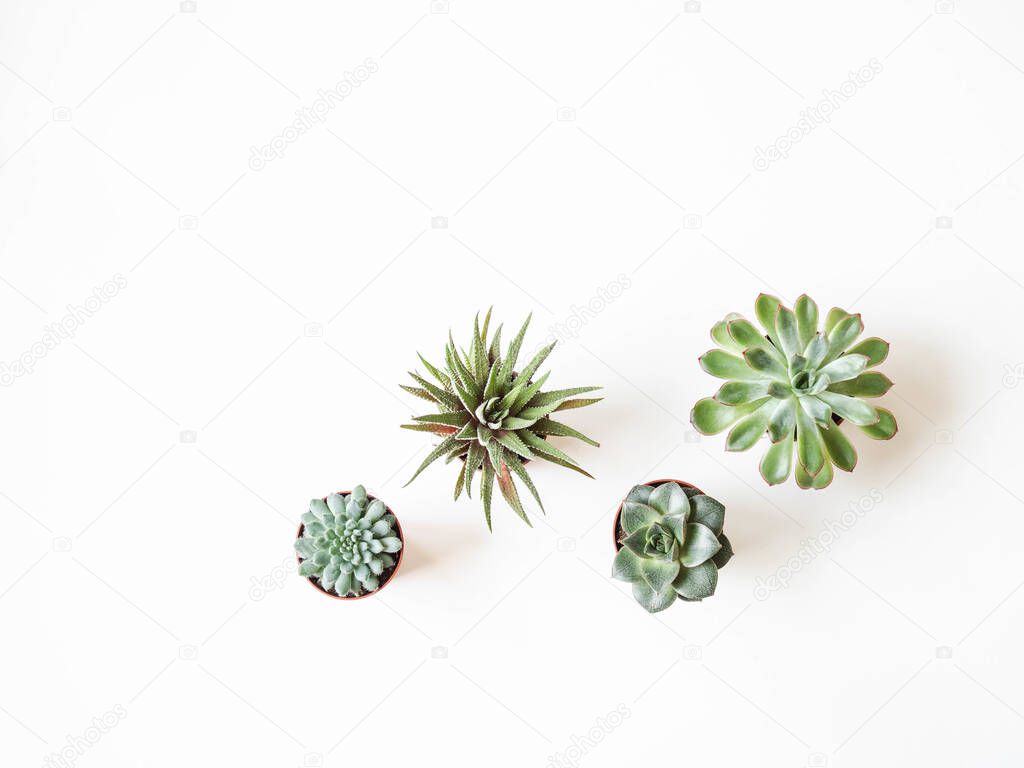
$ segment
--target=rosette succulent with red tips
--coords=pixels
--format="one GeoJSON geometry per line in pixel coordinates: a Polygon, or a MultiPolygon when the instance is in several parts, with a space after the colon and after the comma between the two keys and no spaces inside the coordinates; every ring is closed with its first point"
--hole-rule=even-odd
{"type": "Polygon", "coordinates": [[[713,435],[728,429],[726,451],[747,451],[766,433],[771,443],[760,463],[761,475],[770,486],[782,483],[793,473],[800,488],[822,489],[833,480],[833,466],[849,473],[857,464],[857,453],[839,425],[849,421],[872,439],[887,440],[896,435],[897,425],[892,413],[867,401],[884,395],[893,384],[884,374],[870,370],[887,359],[889,343],[875,336],[856,343],[865,328],[860,316],[835,307],[829,311],[820,330],[818,307],[807,295],[800,296],[791,310],[774,297],[762,293],[755,302],[755,313],[762,329],[738,314],[731,314],[712,328],[711,337],[719,346],[700,357],[700,365],[710,375],[726,380],[715,395],[698,401],[691,412],[691,423],[702,434],[713,435]]]}

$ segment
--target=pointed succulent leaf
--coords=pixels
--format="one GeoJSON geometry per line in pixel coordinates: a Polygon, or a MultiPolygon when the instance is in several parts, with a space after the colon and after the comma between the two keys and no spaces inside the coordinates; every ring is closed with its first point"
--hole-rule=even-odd
{"type": "Polygon", "coordinates": [[[530,476],[520,460],[517,456],[506,453],[504,458],[507,466],[527,487],[542,512],[545,512],[544,507],[537,490],[530,476]]]}
{"type": "Polygon", "coordinates": [[[838,425],[832,424],[828,428],[818,427],[830,461],[840,469],[847,472],[852,472],[857,465],[857,454],[854,447],[838,425]]]}
{"type": "Polygon", "coordinates": [[[707,352],[699,358],[700,365],[707,373],[718,378],[733,380],[753,381],[761,378],[760,374],[749,366],[744,359],[718,349],[714,349],[707,352]]]}
{"type": "Polygon", "coordinates": [[[798,462],[807,472],[812,477],[820,471],[824,460],[824,451],[816,424],[803,407],[796,409],[797,437],[797,450],[798,462]]]}
{"type": "Polygon", "coordinates": [[[698,432],[707,435],[711,435],[720,433],[745,416],[752,413],[762,406],[769,398],[765,398],[734,406],[725,405],[712,398],[704,398],[695,404],[690,416],[691,423],[698,432]]]}
{"type": "Polygon", "coordinates": [[[643,579],[640,569],[641,559],[633,551],[626,547],[621,547],[617,553],[613,561],[611,576],[616,579],[629,582],[635,582],[643,579]]]}
{"type": "Polygon", "coordinates": [[[768,423],[768,433],[772,443],[777,443],[787,437],[791,437],[796,427],[796,418],[797,398],[791,397],[778,403],[768,423]]]}
{"type": "Polygon", "coordinates": [[[701,600],[713,595],[717,586],[718,568],[711,559],[693,568],[681,568],[672,585],[673,589],[683,597],[692,600],[701,600]]]}
{"type": "Polygon", "coordinates": [[[712,530],[703,524],[690,522],[686,527],[686,537],[681,549],[681,564],[687,567],[693,567],[705,562],[716,554],[721,547],[717,537],[712,530]]]}
{"type": "Polygon", "coordinates": [[[602,401],[605,398],[572,398],[561,402],[555,410],[556,412],[561,411],[580,408],[595,404],[602,401]]]}
{"type": "Polygon", "coordinates": [[[492,531],[491,507],[492,499],[493,485],[495,474],[494,470],[489,463],[483,463],[481,487],[480,493],[484,509],[485,521],[489,530],[492,531]]]}
{"type": "Polygon", "coordinates": [[[755,313],[759,321],[764,328],[766,333],[776,346],[780,346],[776,330],[775,322],[778,309],[781,305],[781,301],[778,298],[762,293],[757,298],[755,302],[755,313]]]}
{"type": "Polygon", "coordinates": [[[832,392],[826,391],[816,396],[829,405],[835,413],[859,426],[869,426],[878,422],[879,418],[878,410],[859,399],[832,392]]]}
{"type": "Polygon", "coordinates": [[[742,320],[742,316],[736,313],[730,313],[724,320],[717,323],[711,328],[711,337],[714,342],[724,349],[740,353],[749,345],[743,345],[738,343],[729,331],[729,323],[735,320],[742,320]]]}
{"type": "Polygon", "coordinates": [[[787,360],[800,353],[804,347],[801,343],[795,315],[793,311],[784,306],[780,305],[776,317],[776,329],[783,354],[787,360]]]}
{"type": "Polygon", "coordinates": [[[882,408],[876,408],[879,417],[878,422],[872,425],[860,427],[862,432],[873,439],[880,440],[887,440],[892,438],[898,430],[896,421],[892,413],[886,409],[882,408]]]}
{"type": "Polygon", "coordinates": [[[820,333],[814,335],[805,348],[803,356],[806,360],[808,369],[817,370],[828,353],[829,346],[825,337],[820,333]]]}
{"type": "Polygon", "coordinates": [[[725,507],[717,500],[704,494],[698,494],[690,500],[692,507],[692,515],[690,519],[694,522],[702,524],[713,531],[716,535],[721,534],[724,523],[725,507]]]}
{"type": "Polygon", "coordinates": [[[730,542],[726,535],[723,533],[718,536],[721,546],[721,550],[711,559],[719,569],[724,567],[732,557],[734,553],[730,542]]]}
{"type": "Polygon", "coordinates": [[[794,313],[796,317],[800,348],[805,349],[817,331],[818,325],[818,308],[815,302],[804,293],[797,300],[794,306],[794,313]]]}
{"type": "Polygon", "coordinates": [[[868,364],[868,358],[864,355],[848,353],[834,360],[820,369],[819,373],[828,377],[831,383],[837,383],[856,378],[865,370],[868,364]]]}
{"type": "Polygon", "coordinates": [[[679,484],[674,482],[661,484],[653,490],[648,499],[648,505],[663,515],[686,515],[690,509],[690,501],[679,484]]]}
{"type": "Polygon", "coordinates": [[[643,503],[647,503],[654,489],[652,486],[644,485],[635,485],[630,491],[625,500],[643,503]]]}
{"type": "Polygon", "coordinates": [[[823,362],[827,363],[836,358],[850,347],[850,346],[862,332],[864,327],[860,314],[854,314],[845,318],[838,323],[828,335],[829,351],[823,362]]]}
{"type": "Polygon", "coordinates": [[[875,337],[871,337],[860,342],[849,350],[849,354],[860,354],[865,355],[868,359],[868,368],[879,365],[887,358],[889,351],[889,343],[881,338],[875,337]]]}
{"type": "Polygon", "coordinates": [[[893,385],[892,381],[882,373],[874,371],[868,371],[850,380],[831,384],[827,387],[829,391],[853,397],[865,397],[872,398],[884,396],[893,385]]]}
{"type": "Polygon", "coordinates": [[[422,423],[446,425],[453,427],[461,427],[470,421],[471,417],[467,412],[457,412],[437,414],[431,414],[413,417],[414,421],[422,423]]]}
{"type": "Polygon", "coordinates": [[[575,438],[592,446],[599,448],[600,444],[587,436],[568,426],[562,423],[549,418],[543,418],[538,421],[532,431],[538,435],[554,436],[575,438]]]}
{"type": "Polygon", "coordinates": [[[412,477],[405,485],[407,486],[428,466],[434,461],[447,453],[456,443],[454,437],[448,437],[432,450],[421,464],[412,477]]]}
{"type": "Polygon", "coordinates": [[[650,613],[660,612],[671,606],[677,596],[676,592],[670,585],[662,592],[655,592],[644,580],[633,582],[632,588],[634,597],[641,606],[650,613]]]}
{"type": "Polygon", "coordinates": [[[532,524],[523,508],[515,485],[511,478],[507,467],[503,467],[496,475],[500,491],[505,499],[516,513],[528,526],[532,527],[532,524]]]}
{"type": "MultiPolygon", "coordinates": [[[[726,405],[736,405],[748,403],[754,400],[763,398],[770,394],[769,389],[773,383],[766,380],[758,381],[729,381],[722,385],[713,398],[726,405]]],[[[784,387],[783,391],[788,391],[784,387]]]]}
{"type": "Polygon", "coordinates": [[[819,425],[827,427],[831,423],[832,412],[830,407],[816,396],[799,396],[798,399],[799,406],[819,425]]]}
{"type": "Polygon", "coordinates": [[[763,401],[762,406],[736,423],[729,433],[726,440],[726,450],[731,452],[745,451],[752,447],[765,432],[770,419],[777,408],[776,402],[770,399],[763,401]]]}
{"type": "Polygon", "coordinates": [[[666,587],[670,587],[680,570],[680,563],[675,560],[669,561],[650,558],[641,558],[640,565],[641,574],[644,580],[653,591],[661,593],[666,587]]]}
{"type": "Polygon", "coordinates": [[[824,328],[826,336],[829,335],[839,322],[851,316],[849,315],[851,314],[837,307],[833,307],[828,313],[826,317],[825,328],[824,328]]]}
{"type": "Polygon", "coordinates": [[[776,356],[770,354],[762,348],[751,348],[744,352],[743,357],[746,362],[748,369],[752,371],[754,376],[760,379],[766,376],[781,382],[789,382],[790,378],[789,371],[776,356]]]}

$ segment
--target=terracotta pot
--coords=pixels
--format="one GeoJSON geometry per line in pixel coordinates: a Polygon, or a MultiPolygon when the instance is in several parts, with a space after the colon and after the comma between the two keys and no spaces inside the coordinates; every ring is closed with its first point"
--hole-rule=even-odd
{"type": "MultiPolygon", "coordinates": [[[[620,536],[620,521],[624,500],[620,504],[615,515],[613,523],[613,541],[616,552],[623,548],[619,540],[620,536]]],[[[642,484],[655,487],[668,483],[674,482],[685,488],[691,488],[703,494],[702,490],[691,484],[680,480],[668,479],[659,479],[661,480],[650,481],[642,484]]]]}
{"type": "MultiPolygon", "coordinates": [[[[383,580],[377,590],[356,596],[340,596],[325,590],[311,577],[303,577],[322,594],[338,600],[351,601],[373,596],[379,592],[393,580],[401,564],[405,549],[405,538],[400,524],[397,517],[391,508],[385,504],[386,511],[395,517],[395,527],[398,536],[401,540],[403,545],[397,554],[397,558],[394,566],[389,572],[385,570],[386,578],[382,575],[383,580]]],[[[302,537],[304,530],[304,524],[300,524],[297,534],[297,538],[302,537]]],[[[368,502],[376,500],[374,496],[367,494],[368,502]]],[[[352,491],[337,491],[342,495],[348,495],[352,491]]],[[[301,565],[303,559],[296,554],[297,562],[301,565]]]]}

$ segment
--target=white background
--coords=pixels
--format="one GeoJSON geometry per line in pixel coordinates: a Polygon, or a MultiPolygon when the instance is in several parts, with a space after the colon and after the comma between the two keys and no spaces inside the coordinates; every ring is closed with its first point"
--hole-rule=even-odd
{"type": "Polygon", "coordinates": [[[34,367],[0,391],[2,543],[0,547],[0,751],[5,765],[32,766],[86,735],[94,740],[64,765],[101,766],[418,764],[525,766],[667,764],[792,766],[1021,765],[1024,701],[1021,428],[1024,135],[1024,9],[1011,2],[891,2],[706,2],[694,13],[677,0],[488,3],[459,1],[432,14],[429,2],[199,2],[196,13],[169,2],[2,1],[0,20],[0,310],[3,362],[26,355],[34,367]],[[889,444],[856,438],[862,462],[822,493],[764,486],[755,469],[760,452],[725,454],[721,437],[696,439],[687,422],[692,402],[718,387],[696,367],[712,323],[731,310],[749,314],[761,289],[863,312],[868,332],[891,340],[888,398],[902,429],[889,444]],[[451,503],[452,467],[437,466],[402,488],[431,441],[397,426],[422,407],[399,389],[419,350],[437,361],[449,328],[466,339],[474,312],[491,305],[508,327],[536,313],[529,349],[558,334],[551,386],[604,385],[607,400],[566,419],[603,443],[600,449],[558,441],[598,477],[594,482],[552,465],[531,467],[550,514],[529,530],[500,502],[489,535],[476,500],[451,503]],[[712,599],[650,617],[610,578],[612,511],[632,484],[668,475],[695,483],[728,505],[727,528],[737,552],[712,599]],[[350,604],[326,599],[290,571],[293,531],[308,499],[363,482],[398,512],[407,537],[406,564],[382,595],[350,604]],[[251,148],[271,143],[301,110],[368,58],[379,70],[260,171],[249,166],[251,148]],[[765,171],[754,169],[753,157],[873,58],[882,70],[765,171]],[[119,274],[126,285],[44,355],[31,351],[51,325],[119,274]],[[879,498],[821,554],[800,560],[802,546],[871,495],[879,498]],[[125,716],[101,735],[89,726],[117,706],[125,716]],[[614,282],[628,287],[611,302],[599,297],[614,282]],[[765,593],[773,575],[788,586],[765,593]]]}

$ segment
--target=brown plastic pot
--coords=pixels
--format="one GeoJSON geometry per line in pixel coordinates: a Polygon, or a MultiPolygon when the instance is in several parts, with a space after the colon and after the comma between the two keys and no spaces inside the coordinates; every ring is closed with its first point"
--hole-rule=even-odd
{"type": "MultiPolygon", "coordinates": [[[[620,523],[622,508],[625,498],[618,508],[613,521],[613,542],[617,553],[624,546],[619,542],[620,523]]],[[[690,488],[702,493],[701,489],[687,482],[675,479],[658,479],[660,480],[650,481],[642,484],[655,487],[668,483],[674,482],[685,488],[690,488]]]]}
{"type": "MultiPolygon", "coordinates": [[[[340,596],[325,590],[311,577],[305,577],[308,582],[322,594],[338,600],[351,601],[363,599],[377,594],[392,581],[401,565],[405,550],[405,540],[403,531],[397,517],[391,508],[385,503],[386,511],[395,518],[395,527],[402,542],[402,548],[398,551],[395,565],[389,572],[376,591],[356,596],[340,596]]],[[[300,524],[297,534],[298,539],[302,536],[304,529],[304,524],[300,524]]],[[[341,495],[348,495],[352,491],[337,491],[341,495]]],[[[374,496],[367,494],[368,501],[377,500],[374,496]]],[[[296,554],[297,562],[301,565],[303,559],[296,554]]],[[[325,502],[327,497],[323,497],[325,502]]]]}

